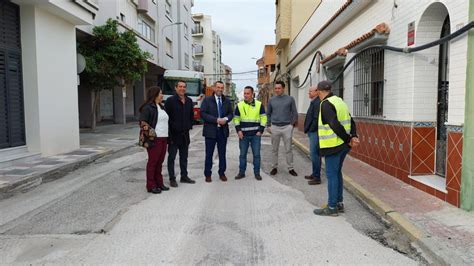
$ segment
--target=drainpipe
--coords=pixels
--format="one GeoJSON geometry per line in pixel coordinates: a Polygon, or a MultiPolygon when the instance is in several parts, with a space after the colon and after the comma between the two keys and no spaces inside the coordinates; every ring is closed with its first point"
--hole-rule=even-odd
{"type": "MultiPolygon", "coordinates": [[[[461,189],[461,208],[470,211],[474,210],[474,164],[471,163],[474,161],[474,74],[474,30],[470,30],[468,34],[467,64],[466,79],[465,111],[465,116],[463,145],[461,189]]],[[[469,0],[469,21],[474,21],[474,0],[469,0]]]]}

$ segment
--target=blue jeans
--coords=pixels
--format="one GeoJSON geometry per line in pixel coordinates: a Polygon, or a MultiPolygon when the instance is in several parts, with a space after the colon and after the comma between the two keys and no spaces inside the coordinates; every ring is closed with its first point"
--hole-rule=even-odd
{"type": "Polygon", "coordinates": [[[260,155],[261,141],[261,136],[253,136],[244,136],[244,138],[239,141],[240,154],[239,159],[239,174],[245,175],[247,163],[247,155],[249,146],[251,146],[253,155],[254,175],[260,175],[260,163],[261,159],[260,155]]]}
{"type": "Polygon", "coordinates": [[[317,132],[308,132],[310,151],[310,155],[312,163],[312,174],[311,174],[315,179],[316,180],[320,180],[321,174],[321,158],[319,155],[319,141],[317,132]]]}
{"type": "Polygon", "coordinates": [[[328,206],[331,208],[335,208],[338,202],[343,202],[343,185],[342,168],[344,160],[346,156],[350,149],[348,147],[343,150],[335,154],[327,155],[325,156],[326,168],[326,174],[328,181],[328,206]]]}
{"type": "Polygon", "coordinates": [[[216,138],[205,138],[205,163],[204,174],[206,177],[211,176],[212,172],[213,156],[216,144],[217,144],[217,148],[219,157],[219,171],[218,169],[219,176],[224,176],[226,169],[226,150],[227,138],[222,127],[218,127],[216,138]]]}

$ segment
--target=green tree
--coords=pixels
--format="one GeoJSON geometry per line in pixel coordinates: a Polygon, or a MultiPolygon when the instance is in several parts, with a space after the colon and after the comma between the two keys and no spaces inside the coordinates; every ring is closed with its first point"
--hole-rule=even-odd
{"type": "Polygon", "coordinates": [[[99,96],[101,90],[110,90],[117,86],[124,87],[131,84],[136,80],[140,79],[142,75],[147,72],[147,59],[151,58],[151,54],[141,50],[138,44],[134,33],[129,30],[122,32],[118,32],[118,22],[109,18],[105,25],[94,27],[92,37],[80,43],[78,49],[81,54],[85,57],[86,63],[85,71],[81,75],[81,82],[95,91],[92,106],[92,128],[95,129],[96,125],[96,116],[99,96]]]}

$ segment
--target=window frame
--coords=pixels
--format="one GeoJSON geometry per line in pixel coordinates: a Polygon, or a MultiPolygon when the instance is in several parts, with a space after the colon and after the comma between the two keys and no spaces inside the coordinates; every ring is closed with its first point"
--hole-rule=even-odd
{"type": "Polygon", "coordinates": [[[384,88],[385,84],[384,70],[385,56],[384,49],[374,48],[363,52],[355,59],[354,66],[354,85],[353,108],[353,113],[355,117],[383,117],[384,88]]]}

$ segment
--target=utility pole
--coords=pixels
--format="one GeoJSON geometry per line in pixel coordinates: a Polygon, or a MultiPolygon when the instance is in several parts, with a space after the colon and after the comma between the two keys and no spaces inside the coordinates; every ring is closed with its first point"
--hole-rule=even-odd
{"type": "MultiPolygon", "coordinates": [[[[465,110],[465,121],[463,129],[464,134],[463,141],[462,171],[461,184],[461,208],[470,211],[474,210],[474,164],[471,163],[474,161],[474,31],[472,28],[468,33],[467,65],[466,78],[465,110]]],[[[474,0],[470,0],[469,5],[469,21],[474,21],[474,0]]]]}

